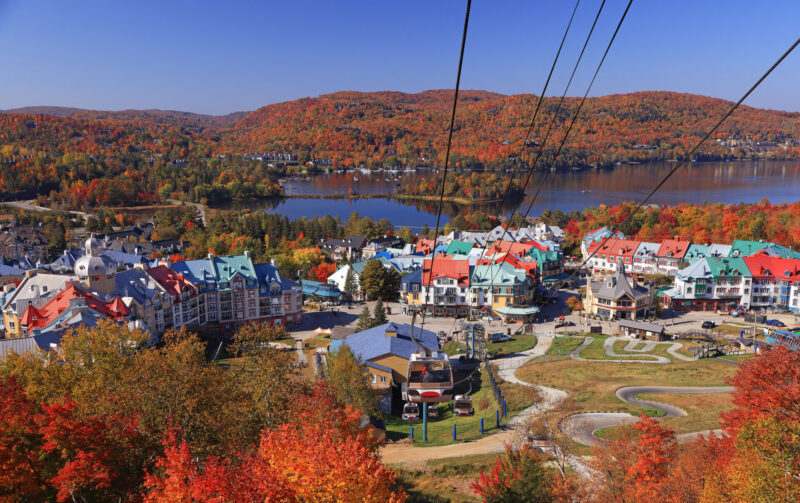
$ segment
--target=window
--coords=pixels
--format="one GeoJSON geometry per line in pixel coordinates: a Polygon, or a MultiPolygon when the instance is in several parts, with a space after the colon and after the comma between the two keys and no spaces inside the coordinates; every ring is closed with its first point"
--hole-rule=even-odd
{"type": "Polygon", "coordinates": [[[255,318],[256,314],[255,310],[250,308],[249,313],[250,318],[255,318]]]}
{"type": "Polygon", "coordinates": [[[372,384],[377,384],[377,377],[379,377],[375,374],[372,374],[372,384]]]}
{"type": "Polygon", "coordinates": [[[380,382],[382,383],[386,383],[387,381],[387,377],[385,376],[380,376],[380,382]]]}

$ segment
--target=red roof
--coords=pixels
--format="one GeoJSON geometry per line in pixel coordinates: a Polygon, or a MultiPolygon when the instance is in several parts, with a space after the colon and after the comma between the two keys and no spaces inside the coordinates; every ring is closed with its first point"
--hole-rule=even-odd
{"type": "Polygon", "coordinates": [[[85,305],[108,318],[120,321],[130,314],[130,310],[118,296],[112,302],[106,302],[74,282],[67,282],[65,288],[57,294],[41,307],[37,309],[31,304],[26,310],[21,319],[21,324],[27,325],[29,331],[38,328],[44,328],[62,313],[70,307],[70,301],[76,299],[84,299],[85,305]]]}
{"type": "Polygon", "coordinates": [[[689,241],[685,241],[670,239],[663,241],[656,255],[659,257],[667,257],[681,259],[683,258],[691,244],[689,241]]]}
{"type": "Polygon", "coordinates": [[[432,252],[434,248],[434,243],[432,239],[425,239],[423,238],[418,241],[415,246],[415,251],[422,253],[426,255],[432,252]]]}
{"type": "Polygon", "coordinates": [[[762,255],[756,255],[743,258],[752,276],[756,278],[771,279],[783,281],[800,282],[800,260],[788,258],[773,257],[762,255]]]}
{"type": "Polygon", "coordinates": [[[504,253],[508,253],[522,256],[526,254],[535,246],[543,251],[547,251],[546,247],[542,248],[542,246],[534,242],[529,242],[523,243],[511,241],[495,241],[486,253],[488,255],[492,255],[504,253]]]}
{"type": "Polygon", "coordinates": [[[160,265],[155,267],[148,269],[148,273],[172,295],[179,297],[181,293],[189,291],[191,295],[195,295],[197,291],[196,285],[185,279],[183,275],[164,265],[160,265]]]}
{"type": "Polygon", "coordinates": [[[459,286],[469,286],[469,261],[461,259],[461,260],[446,259],[439,255],[436,260],[426,259],[423,261],[422,284],[427,285],[436,279],[445,277],[457,280],[459,286]],[[431,280],[431,262],[433,262],[433,272],[431,280]]]}
{"type": "Polygon", "coordinates": [[[598,254],[603,254],[607,255],[608,260],[615,260],[611,257],[628,257],[633,258],[634,254],[640,243],[639,241],[611,238],[604,243],[600,241],[592,243],[589,248],[590,253],[594,252],[596,249],[598,254]]]}

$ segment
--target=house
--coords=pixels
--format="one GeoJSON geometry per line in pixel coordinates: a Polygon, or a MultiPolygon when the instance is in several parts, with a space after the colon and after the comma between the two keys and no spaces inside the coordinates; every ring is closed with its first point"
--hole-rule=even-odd
{"type": "Polygon", "coordinates": [[[16,282],[20,281],[24,278],[26,274],[26,270],[11,266],[7,265],[0,265],[0,284],[6,284],[12,282],[16,282]]]}
{"type": "Polygon", "coordinates": [[[469,304],[471,313],[477,315],[484,311],[491,311],[495,312],[502,307],[511,307],[528,306],[533,300],[535,282],[524,269],[519,269],[508,263],[500,263],[474,266],[470,277],[469,292],[469,304]]]}
{"type": "Polygon", "coordinates": [[[772,245],[771,243],[760,241],[734,240],[729,253],[729,257],[745,257],[750,256],[772,245]]]}
{"type": "Polygon", "coordinates": [[[593,272],[599,272],[616,271],[620,264],[624,264],[628,270],[633,270],[634,256],[640,245],[639,241],[612,238],[605,241],[599,241],[592,243],[589,249],[589,254],[595,254],[592,258],[588,260],[587,264],[593,272]]]}
{"type": "Polygon", "coordinates": [[[587,233],[582,239],[581,244],[581,253],[584,260],[589,256],[591,246],[604,240],[607,238],[620,239],[625,239],[625,236],[620,232],[612,233],[612,230],[605,226],[587,233]]]}
{"type": "Polygon", "coordinates": [[[637,283],[634,279],[626,274],[624,263],[621,263],[616,271],[599,280],[590,280],[589,286],[586,290],[586,300],[585,304],[587,312],[602,318],[614,320],[619,319],[628,319],[635,320],[647,317],[653,312],[653,298],[650,289],[637,283]]]}
{"type": "Polygon", "coordinates": [[[548,250],[544,251],[536,247],[532,247],[524,257],[537,263],[537,267],[538,279],[540,283],[554,283],[566,279],[567,275],[564,271],[563,256],[557,252],[548,250]]]}
{"type": "Polygon", "coordinates": [[[470,252],[474,247],[474,243],[462,241],[454,240],[449,243],[449,244],[445,252],[446,255],[450,255],[452,256],[456,255],[464,257],[468,256],[470,252]]]}
{"type": "Polygon", "coordinates": [[[701,259],[706,258],[709,254],[710,249],[710,245],[705,245],[691,244],[687,250],[684,256],[683,261],[691,264],[701,259]]]}
{"type": "Polygon", "coordinates": [[[407,312],[407,305],[422,305],[422,296],[422,270],[420,269],[404,275],[401,279],[401,287],[400,300],[404,314],[407,312]]]}
{"type": "Polygon", "coordinates": [[[115,273],[115,279],[116,286],[113,294],[120,296],[125,304],[132,312],[132,317],[142,321],[149,332],[155,335],[160,335],[166,329],[175,326],[171,315],[173,299],[166,289],[141,267],[115,273]]]}
{"type": "Polygon", "coordinates": [[[680,240],[676,239],[663,240],[656,255],[658,263],[658,274],[674,276],[677,272],[686,253],[691,244],[689,241],[680,240]]]}
{"type": "Polygon", "coordinates": [[[619,331],[623,334],[632,338],[637,338],[660,341],[665,340],[665,329],[663,325],[656,324],[631,320],[621,320],[618,325],[619,331]]]}
{"type": "Polygon", "coordinates": [[[432,331],[414,327],[414,340],[411,336],[411,325],[390,322],[348,336],[341,340],[333,340],[329,349],[330,352],[334,352],[345,343],[355,356],[366,364],[372,384],[377,387],[388,387],[404,383],[407,379],[408,364],[412,354],[421,350],[418,343],[431,352],[440,351],[438,336],[432,331]]]}
{"type": "Polygon", "coordinates": [[[752,277],[752,292],[750,300],[750,307],[782,306],[797,312],[800,308],[800,260],[767,255],[759,253],[743,259],[752,277]]]}
{"type": "Polygon", "coordinates": [[[436,260],[426,259],[423,264],[421,281],[422,297],[422,304],[427,314],[435,316],[462,317],[467,315],[469,302],[468,297],[471,267],[468,261],[447,259],[442,257],[437,257],[436,260]]]}
{"type": "Polygon", "coordinates": [[[199,309],[199,289],[181,274],[164,265],[149,268],[147,272],[163,289],[171,298],[171,308],[165,314],[166,319],[172,322],[172,326],[177,329],[185,325],[196,326],[200,324],[199,309]]]}
{"type": "Polygon", "coordinates": [[[764,255],[772,257],[787,258],[793,259],[800,260],[800,252],[784,246],[775,244],[771,244],[755,253],[754,255],[764,255]]]}
{"type": "Polygon", "coordinates": [[[78,279],[74,276],[39,273],[30,271],[22,281],[6,298],[3,308],[3,315],[6,337],[13,338],[21,337],[25,335],[20,328],[19,319],[31,305],[38,308],[42,306],[66,286],[67,282],[78,279]]]}
{"type": "Polygon", "coordinates": [[[664,291],[664,305],[676,311],[732,311],[738,304],[749,306],[751,296],[752,280],[749,269],[742,258],[726,258],[709,257],[700,260],[677,272],[673,288],[664,291]]]}
{"type": "Polygon", "coordinates": [[[638,275],[653,275],[657,273],[658,262],[657,259],[657,252],[660,247],[660,243],[644,242],[640,242],[633,255],[633,262],[632,267],[628,270],[638,275]]]}
{"type": "Polygon", "coordinates": [[[334,261],[339,262],[343,260],[357,260],[361,255],[361,250],[367,245],[367,238],[363,236],[353,235],[341,240],[339,239],[329,238],[318,243],[317,246],[322,252],[330,256],[334,261]]]}
{"type": "Polygon", "coordinates": [[[532,228],[533,239],[544,241],[554,241],[558,243],[563,243],[565,235],[564,231],[559,226],[549,226],[543,222],[539,222],[532,228]]]}
{"type": "MultiPolygon", "coordinates": [[[[360,276],[368,260],[364,260],[342,266],[327,278],[327,283],[335,285],[341,292],[347,292],[346,284],[348,275],[352,270],[353,286],[355,292],[354,297],[359,298],[363,295],[360,288],[360,276]]],[[[377,257],[370,260],[377,260],[387,269],[393,269],[399,273],[400,269],[390,260],[383,257],[377,257]]]]}
{"type": "Polygon", "coordinates": [[[8,354],[13,353],[20,355],[35,353],[39,351],[47,352],[51,350],[56,350],[60,344],[62,334],[50,332],[35,335],[31,337],[23,337],[0,339],[0,360],[5,358],[8,354]]]}
{"type": "Polygon", "coordinates": [[[44,234],[43,227],[41,226],[18,225],[13,219],[9,225],[0,226],[0,255],[12,260],[25,257],[30,257],[32,261],[45,258],[47,251],[47,239],[44,234]]]}

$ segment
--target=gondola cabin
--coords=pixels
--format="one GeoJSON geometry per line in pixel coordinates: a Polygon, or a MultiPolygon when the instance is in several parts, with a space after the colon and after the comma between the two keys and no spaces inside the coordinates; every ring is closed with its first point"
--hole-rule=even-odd
{"type": "Polygon", "coordinates": [[[425,402],[432,403],[447,402],[452,399],[454,386],[452,369],[447,355],[440,353],[433,353],[430,357],[420,353],[411,354],[408,368],[406,388],[407,399],[411,402],[425,402]]]}

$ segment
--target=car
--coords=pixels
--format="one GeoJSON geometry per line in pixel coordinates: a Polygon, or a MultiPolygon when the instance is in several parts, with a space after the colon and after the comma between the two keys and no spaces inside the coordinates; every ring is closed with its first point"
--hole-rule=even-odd
{"type": "Polygon", "coordinates": [[[775,319],[765,320],[765,324],[777,327],[782,328],[786,326],[784,323],[779,320],[775,319]]]}
{"type": "Polygon", "coordinates": [[[474,410],[472,405],[471,398],[467,395],[456,395],[453,404],[453,412],[455,416],[469,416],[474,414],[474,410]]]}
{"type": "Polygon", "coordinates": [[[438,418],[439,416],[439,411],[438,406],[434,403],[430,403],[427,408],[427,412],[428,418],[438,418]]]}
{"type": "Polygon", "coordinates": [[[509,335],[501,333],[497,332],[499,333],[495,333],[489,334],[487,338],[488,342],[495,343],[510,341],[512,339],[509,335]]]}
{"type": "Polygon", "coordinates": [[[702,329],[711,329],[715,328],[716,325],[715,322],[711,321],[704,321],[701,326],[702,329]]]}
{"type": "Polygon", "coordinates": [[[403,411],[401,416],[403,420],[416,420],[420,419],[419,406],[415,403],[406,403],[403,408],[403,411]]]}

